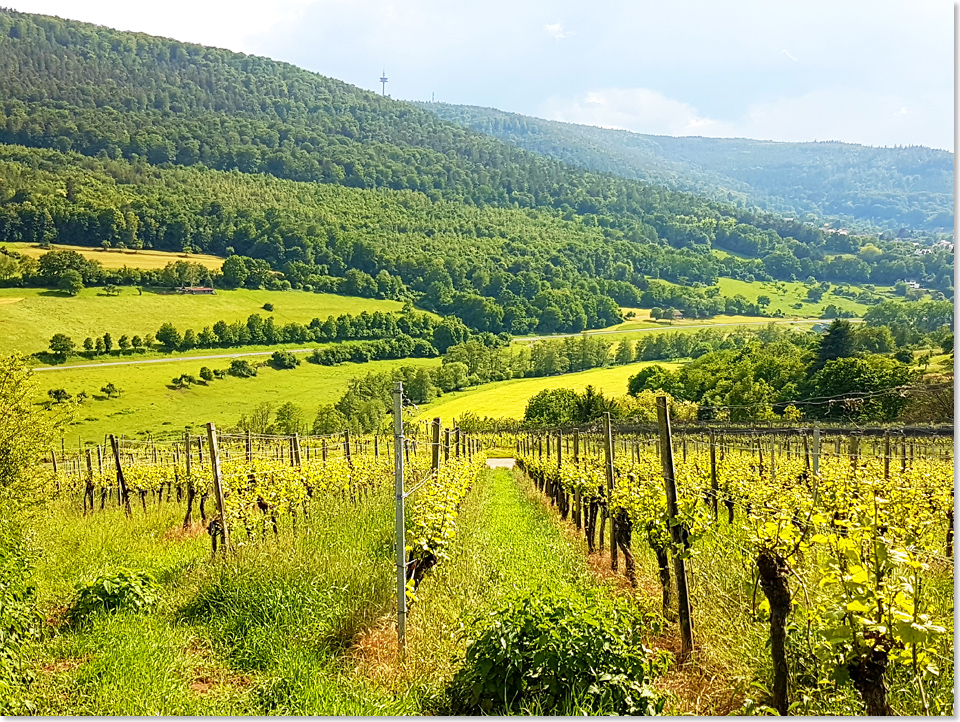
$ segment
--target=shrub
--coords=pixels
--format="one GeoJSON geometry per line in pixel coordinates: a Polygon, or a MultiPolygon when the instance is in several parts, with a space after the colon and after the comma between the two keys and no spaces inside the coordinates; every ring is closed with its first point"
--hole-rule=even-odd
{"type": "Polygon", "coordinates": [[[206,382],[211,382],[214,378],[214,374],[212,370],[208,367],[204,366],[205,367],[201,367],[199,374],[201,379],[206,382]]]}
{"type": "Polygon", "coordinates": [[[231,375],[242,378],[255,377],[257,373],[256,367],[250,364],[250,362],[244,359],[233,359],[228,371],[231,375]]]}
{"type": "Polygon", "coordinates": [[[659,631],[659,622],[624,600],[609,597],[600,592],[557,592],[543,589],[512,601],[485,617],[486,627],[467,648],[465,662],[448,689],[450,714],[504,714],[536,709],[545,714],[562,713],[574,706],[584,705],[592,710],[618,714],[659,714],[665,701],[646,685],[646,680],[666,671],[670,654],[663,652],[655,657],[641,642],[644,633],[659,631]]]}
{"type": "Polygon", "coordinates": [[[300,360],[292,353],[288,351],[278,350],[272,353],[270,364],[277,369],[290,369],[294,368],[300,364],[300,360]]]}
{"type": "Polygon", "coordinates": [[[73,623],[80,623],[93,614],[118,611],[124,609],[140,611],[150,608],[158,601],[158,584],[151,575],[145,572],[134,572],[121,569],[112,573],[102,575],[91,582],[77,584],[75,599],[68,613],[68,619],[73,623]]]}
{"type": "Polygon", "coordinates": [[[270,312],[274,312],[274,307],[272,303],[268,302],[262,305],[263,310],[270,312]]]}

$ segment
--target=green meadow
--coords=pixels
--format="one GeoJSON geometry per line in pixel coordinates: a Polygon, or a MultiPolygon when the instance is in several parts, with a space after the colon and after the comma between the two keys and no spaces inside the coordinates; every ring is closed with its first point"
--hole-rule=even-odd
{"type": "Polygon", "coordinates": [[[218,290],[215,295],[194,296],[154,292],[146,289],[141,296],[134,288],[123,287],[119,296],[107,297],[101,288],[88,288],[73,298],[54,290],[11,288],[0,289],[0,353],[20,352],[30,354],[45,350],[53,334],[66,333],[80,347],[84,339],[110,333],[116,341],[122,334],[143,336],[155,333],[164,322],[171,322],[181,331],[191,327],[197,331],[220,320],[230,322],[243,319],[254,313],[273,317],[279,325],[292,322],[307,323],[314,318],[347,313],[357,314],[363,311],[399,312],[403,307],[401,302],[297,291],[237,290],[218,290]],[[262,307],[267,303],[273,304],[275,311],[266,313],[262,307]]]}
{"type": "MultiPolygon", "coordinates": [[[[260,368],[255,378],[238,378],[230,376],[182,389],[174,389],[172,379],[183,374],[198,376],[202,361],[139,364],[131,366],[83,368],[35,372],[41,390],[62,388],[74,396],[84,390],[89,396],[79,407],[77,420],[65,435],[65,443],[73,447],[79,439],[90,441],[102,440],[104,434],[142,436],[146,434],[181,433],[190,425],[196,434],[204,424],[211,421],[222,427],[235,425],[241,414],[248,414],[255,405],[265,402],[280,404],[292,401],[304,410],[307,420],[311,425],[319,405],[334,403],[343,394],[350,379],[371,372],[388,370],[400,365],[427,366],[439,364],[440,359],[417,359],[374,361],[363,364],[345,363],[335,366],[321,366],[307,362],[302,356],[302,363],[296,369],[278,370],[265,366],[260,368]],[[121,396],[108,399],[100,390],[110,382],[121,390],[121,396]]],[[[213,368],[227,368],[230,359],[219,359],[206,364],[213,368]]]]}
{"type": "Polygon", "coordinates": [[[640,362],[626,365],[595,369],[549,377],[516,379],[491,383],[457,392],[445,393],[441,398],[420,410],[419,418],[440,417],[446,424],[468,411],[481,416],[522,418],[528,399],[544,389],[567,388],[580,391],[590,385],[608,395],[619,396],[625,394],[628,379],[646,366],[658,363],[673,371],[680,366],[680,362],[640,362]]]}

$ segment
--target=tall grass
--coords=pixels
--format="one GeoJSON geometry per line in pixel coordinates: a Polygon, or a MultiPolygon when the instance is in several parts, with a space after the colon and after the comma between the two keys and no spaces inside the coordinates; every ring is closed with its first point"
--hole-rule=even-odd
{"type": "Polygon", "coordinates": [[[32,652],[39,679],[32,690],[38,711],[48,714],[135,715],[158,714],[398,714],[415,709],[407,696],[389,697],[348,672],[339,659],[359,630],[381,616],[393,601],[391,493],[384,488],[357,503],[314,503],[308,525],[301,522],[299,536],[282,527],[279,537],[235,535],[236,553],[227,559],[211,560],[207,535],[184,536],[178,531],[183,511],[177,506],[151,508],[146,518],[137,513],[132,521],[113,509],[82,519],[70,505],[54,505],[44,519],[34,525],[33,540],[44,550],[37,579],[46,608],[51,611],[68,606],[74,583],[120,567],[150,572],[162,583],[162,601],[152,613],[99,615],[72,629],[53,620],[50,639],[32,652]]]}

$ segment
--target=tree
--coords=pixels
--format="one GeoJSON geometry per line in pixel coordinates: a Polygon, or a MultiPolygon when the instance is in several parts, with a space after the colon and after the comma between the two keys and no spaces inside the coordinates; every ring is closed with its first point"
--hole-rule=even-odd
{"type": "Polygon", "coordinates": [[[224,281],[227,285],[238,287],[242,286],[247,279],[249,272],[247,268],[243,257],[235,255],[224,260],[221,269],[224,281]]]}
{"type": "Polygon", "coordinates": [[[275,420],[274,425],[277,433],[285,435],[291,435],[303,433],[306,429],[306,422],[302,408],[291,402],[285,402],[278,407],[275,413],[275,420]]]}
{"type": "Polygon", "coordinates": [[[915,375],[906,364],[887,357],[873,355],[862,358],[837,358],[828,362],[811,380],[817,397],[837,399],[831,403],[814,406],[809,409],[809,415],[827,419],[846,419],[860,421],[893,421],[910,402],[907,395],[892,391],[912,381],[915,375]]]}
{"type": "Polygon", "coordinates": [[[94,340],[90,337],[86,337],[83,343],[83,347],[86,353],[91,353],[94,351],[94,340]]]}
{"type": "Polygon", "coordinates": [[[954,333],[950,333],[945,335],[941,342],[941,349],[944,354],[952,354],[954,351],[954,333]]]}
{"type": "Polygon", "coordinates": [[[126,352],[131,346],[131,342],[129,336],[122,334],[118,341],[118,346],[122,352],[126,352]]]}
{"type": "Polygon", "coordinates": [[[104,341],[102,337],[97,337],[95,340],[95,355],[102,355],[105,351],[104,341]]]}
{"type": "Polygon", "coordinates": [[[15,258],[5,254],[0,254],[0,281],[4,281],[12,279],[20,275],[20,267],[15,258]]]}
{"type": "Polygon", "coordinates": [[[852,325],[849,321],[842,319],[835,319],[820,340],[817,359],[814,367],[815,371],[823,368],[825,364],[834,359],[851,357],[855,354],[856,346],[856,336],[852,325]]]}
{"type": "Polygon", "coordinates": [[[101,388],[101,392],[106,394],[108,399],[113,397],[115,395],[119,397],[121,394],[121,389],[117,388],[112,382],[108,382],[105,386],[101,388]]]}
{"type": "Polygon", "coordinates": [[[623,365],[631,363],[634,359],[634,343],[629,339],[623,339],[618,345],[615,356],[615,363],[619,365],[623,365]]]}
{"type": "Polygon", "coordinates": [[[532,426],[559,426],[572,423],[576,417],[577,407],[577,394],[571,389],[545,389],[529,399],[525,410],[524,422],[532,426]]]}
{"type": "Polygon", "coordinates": [[[71,398],[71,394],[69,394],[65,389],[59,388],[61,389],[52,389],[48,390],[48,396],[56,403],[62,403],[66,401],[71,398]]]}
{"type": "Polygon", "coordinates": [[[115,296],[120,295],[121,291],[120,287],[114,284],[109,284],[104,287],[104,291],[106,295],[111,296],[115,296]]]}
{"type": "Polygon", "coordinates": [[[312,433],[315,435],[325,435],[339,433],[349,428],[349,421],[345,415],[332,405],[324,405],[319,407],[313,424],[312,433]]]}
{"type": "Polygon", "coordinates": [[[108,332],[103,334],[103,340],[105,352],[108,354],[112,351],[113,345],[112,335],[108,332]]]}
{"type": "Polygon", "coordinates": [[[67,356],[73,352],[75,345],[70,337],[62,333],[56,333],[51,339],[49,345],[51,351],[58,356],[61,360],[65,360],[67,356]]]}
{"type": "Polygon", "coordinates": [[[266,434],[273,433],[274,429],[271,419],[272,417],[274,406],[272,402],[263,402],[252,408],[249,417],[243,413],[238,421],[238,426],[241,430],[261,434],[266,434]]]}
{"type": "Polygon", "coordinates": [[[139,335],[134,335],[131,340],[131,345],[134,351],[139,352],[143,345],[143,341],[139,335]]]}
{"type": "Polygon", "coordinates": [[[156,335],[157,340],[162,344],[165,350],[169,351],[173,351],[179,348],[182,342],[180,334],[174,326],[170,322],[162,324],[156,335]]]}
{"type": "Polygon", "coordinates": [[[82,277],[79,272],[72,270],[68,270],[61,275],[58,282],[58,286],[59,290],[71,296],[76,296],[83,290],[84,286],[82,277]]]}
{"type": "Polygon", "coordinates": [[[422,368],[417,370],[416,374],[409,381],[405,382],[404,392],[415,404],[423,404],[428,403],[436,398],[438,394],[438,389],[429,371],[422,368]]]}
{"type": "Polygon", "coordinates": [[[201,379],[206,382],[211,382],[214,378],[213,372],[209,367],[203,366],[200,370],[199,374],[201,379]]]}
{"type": "Polygon", "coordinates": [[[756,302],[759,307],[764,310],[771,304],[771,300],[769,296],[765,295],[759,295],[756,302]]]}

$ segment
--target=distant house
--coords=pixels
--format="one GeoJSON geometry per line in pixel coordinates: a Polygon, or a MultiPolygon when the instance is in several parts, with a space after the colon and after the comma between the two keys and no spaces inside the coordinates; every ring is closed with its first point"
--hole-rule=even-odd
{"type": "Polygon", "coordinates": [[[211,287],[181,287],[177,289],[177,293],[193,295],[214,295],[216,291],[211,287]]]}

